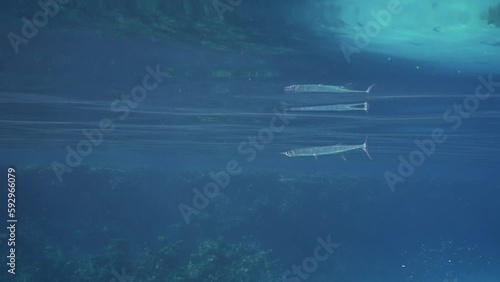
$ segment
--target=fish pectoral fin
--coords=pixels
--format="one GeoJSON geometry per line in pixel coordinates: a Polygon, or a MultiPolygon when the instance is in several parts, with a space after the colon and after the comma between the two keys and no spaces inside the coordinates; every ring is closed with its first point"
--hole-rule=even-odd
{"type": "Polygon", "coordinates": [[[318,160],[318,159],[317,155],[314,155],[312,156],[316,159],[314,160],[318,160]]]}
{"type": "Polygon", "coordinates": [[[347,160],[345,156],[342,154],[341,157],[345,162],[347,160]]]}

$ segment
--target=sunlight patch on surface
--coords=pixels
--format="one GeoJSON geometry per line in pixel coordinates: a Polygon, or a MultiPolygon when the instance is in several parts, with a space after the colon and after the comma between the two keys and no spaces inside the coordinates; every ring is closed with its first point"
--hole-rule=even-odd
{"type": "Polygon", "coordinates": [[[323,28],[339,37],[340,41],[356,47],[356,39],[360,40],[360,34],[369,35],[369,44],[360,48],[362,52],[372,52],[386,55],[442,64],[454,68],[472,64],[474,69],[485,69],[494,70],[495,64],[500,57],[500,0],[482,0],[474,1],[460,0],[449,2],[430,0],[413,1],[409,0],[375,0],[371,1],[359,0],[341,0],[329,5],[339,19],[340,25],[333,26],[323,22],[323,28]],[[400,12],[392,15],[383,22],[379,22],[380,32],[367,32],[368,23],[376,21],[377,15],[388,10],[388,5],[395,5],[400,2],[400,12]]]}

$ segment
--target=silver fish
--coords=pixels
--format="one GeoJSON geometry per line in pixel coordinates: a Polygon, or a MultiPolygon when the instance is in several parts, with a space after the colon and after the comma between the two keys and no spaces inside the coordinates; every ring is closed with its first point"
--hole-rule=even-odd
{"type": "Polygon", "coordinates": [[[320,84],[318,85],[314,85],[310,84],[312,85],[293,85],[284,87],[284,91],[287,92],[308,92],[331,93],[370,93],[372,89],[376,84],[371,84],[373,85],[369,86],[367,90],[354,90],[346,88],[342,86],[328,85],[324,85],[320,84]]]}
{"type": "Polygon", "coordinates": [[[362,149],[367,155],[371,159],[372,159],[368,151],[367,142],[367,136],[364,143],[360,145],[340,145],[326,146],[316,147],[298,148],[279,153],[286,156],[291,157],[307,157],[312,156],[316,158],[321,155],[325,155],[342,154],[346,152],[358,149],[362,149]]]}
{"type": "Polygon", "coordinates": [[[360,111],[364,110],[368,113],[369,106],[367,101],[366,103],[344,104],[325,105],[317,106],[313,106],[293,107],[289,107],[288,110],[291,111],[360,111]]]}

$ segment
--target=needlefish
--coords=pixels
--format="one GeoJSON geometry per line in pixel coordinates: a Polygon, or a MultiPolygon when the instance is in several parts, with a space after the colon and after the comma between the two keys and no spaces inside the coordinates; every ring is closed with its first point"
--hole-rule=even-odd
{"type": "Polygon", "coordinates": [[[314,106],[291,107],[287,108],[290,111],[361,111],[365,111],[368,113],[369,106],[367,101],[366,103],[342,104],[314,106]]]}
{"type": "Polygon", "coordinates": [[[279,153],[286,156],[291,157],[307,157],[311,156],[317,159],[317,156],[324,155],[328,155],[341,154],[342,158],[346,160],[342,153],[354,150],[361,149],[365,152],[370,159],[372,159],[368,151],[367,143],[368,143],[367,136],[364,143],[360,145],[339,145],[314,147],[300,148],[290,150],[279,153]]]}
{"type": "Polygon", "coordinates": [[[367,90],[357,90],[349,89],[343,86],[328,85],[324,85],[320,84],[316,85],[311,84],[309,85],[293,85],[284,87],[284,91],[287,92],[309,92],[332,93],[370,93],[372,89],[376,84],[371,84],[373,85],[369,86],[367,90]]]}

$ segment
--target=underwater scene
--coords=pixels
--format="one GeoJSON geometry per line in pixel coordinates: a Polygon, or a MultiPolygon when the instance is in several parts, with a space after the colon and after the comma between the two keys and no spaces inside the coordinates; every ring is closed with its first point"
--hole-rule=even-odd
{"type": "Polygon", "coordinates": [[[500,0],[309,0],[5,0],[0,5],[0,185],[0,281],[45,282],[233,282],[500,282],[500,0]]]}

